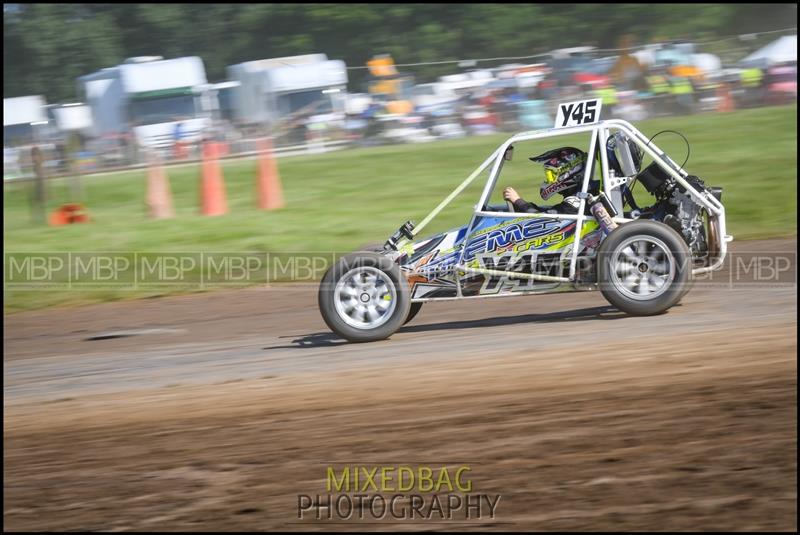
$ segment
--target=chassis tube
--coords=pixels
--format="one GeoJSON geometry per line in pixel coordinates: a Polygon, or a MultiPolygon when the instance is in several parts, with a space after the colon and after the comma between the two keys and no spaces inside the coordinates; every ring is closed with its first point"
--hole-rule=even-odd
{"type": "Polygon", "coordinates": [[[497,276],[504,276],[521,278],[551,282],[570,282],[570,278],[525,273],[508,271],[503,271],[481,268],[474,268],[464,265],[458,265],[456,269],[471,273],[483,274],[497,276]]]}

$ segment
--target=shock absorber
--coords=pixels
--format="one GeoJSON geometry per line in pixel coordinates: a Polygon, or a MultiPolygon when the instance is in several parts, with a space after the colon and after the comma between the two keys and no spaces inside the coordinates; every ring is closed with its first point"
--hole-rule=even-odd
{"type": "Polygon", "coordinates": [[[610,234],[618,225],[611,219],[618,214],[615,209],[603,192],[596,196],[587,193],[587,202],[591,212],[606,235],[610,234]]]}

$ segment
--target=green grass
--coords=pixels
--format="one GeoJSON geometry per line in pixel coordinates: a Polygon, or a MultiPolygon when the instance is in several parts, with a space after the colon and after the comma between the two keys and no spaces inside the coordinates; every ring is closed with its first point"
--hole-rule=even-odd
{"type": "MultiPolygon", "coordinates": [[[[432,143],[351,150],[281,159],[279,163],[287,208],[270,213],[255,208],[255,160],[226,162],[224,171],[230,214],[219,217],[203,217],[198,214],[198,166],[168,169],[177,218],[164,221],[149,221],[144,203],[145,173],[141,171],[86,177],[82,182],[92,223],[55,228],[31,224],[28,200],[30,184],[6,184],[4,199],[4,239],[6,251],[75,252],[79,251],[218,252],[249,251],[346,252],[368,243],[381,242],[406,219],[420,220],[508,136],[497,135],[432,143]]],[[[691,157],[685,168],[711,185],[723,186],[729,231],[737,240],[796,234],[797,125],[795,105],[734,112],[645,121],[636,125],[648,136],[666,128],[681,131],[691,142],[691,157]]],[[[143,294],[117,290],[72,292],[10,291],[6,291],[5,311],[114,299],[143,294]]],[[[514,161],[507,165],[500,183],[514,185],[523,196],[532,200],[542,178],[541,168],[526,158],[562,142],[554,139],[517,147],[514,161]]],[[[480,179],[445,210],[424,234],[464,224],[483,184],[480,179]]],[[[675,135],[661,134],[655,142],[680,163],[686,155],[684,142],[675,135]]],[[[68,199],[66,182],[54,179],[49,186],[50,210],[68,199]]]]}

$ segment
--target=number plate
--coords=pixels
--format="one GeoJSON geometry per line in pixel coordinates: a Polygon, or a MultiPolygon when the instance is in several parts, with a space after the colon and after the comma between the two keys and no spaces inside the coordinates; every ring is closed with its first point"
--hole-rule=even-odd
{"type": "Polygon", "coordinates": [[[593,99],[591,100],[579,101],[559,104],[554,128],[560,128],[586,125],[595,123],[599,121],[602,104],[601,99],[593,99]]]}

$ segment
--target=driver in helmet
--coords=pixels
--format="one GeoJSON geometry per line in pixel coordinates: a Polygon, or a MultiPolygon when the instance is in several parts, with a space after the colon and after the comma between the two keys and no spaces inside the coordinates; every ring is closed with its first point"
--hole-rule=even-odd
{"type": "MultiPolygon", "coordinates": [[[[542,184],[540,190],[541,197],[546,201],[556,192],[565,198],[558,204],[551,206],[540,206],[522,199],[512,187],[506,187],[503,192],[503,198],[513,204],[515,212],[539,212],[577,214],[579,207],[579,200],[576,195],[580,190],[584,176],[587,157],[587,153],[573,147],[561,147],[528,159],[544,164],[545,180],[542,184]]],[[[596,190],[599,184],[597,181],[591,181],[589,191],[596,190]]]]}

